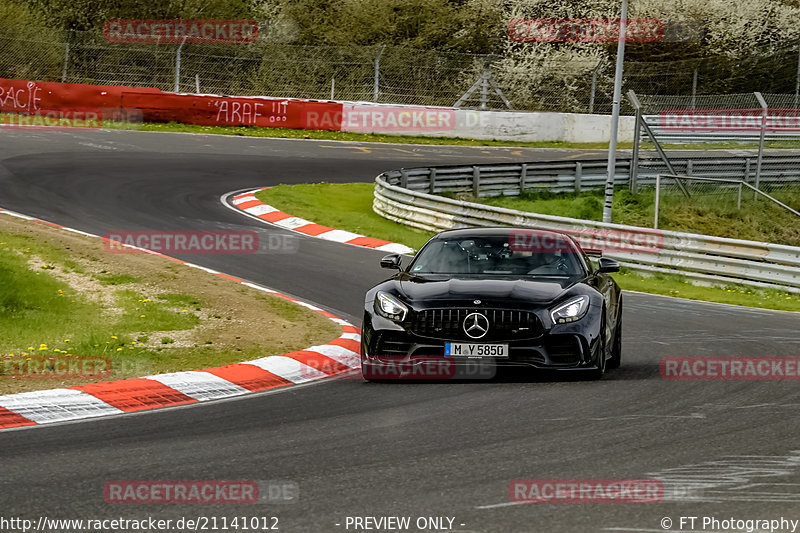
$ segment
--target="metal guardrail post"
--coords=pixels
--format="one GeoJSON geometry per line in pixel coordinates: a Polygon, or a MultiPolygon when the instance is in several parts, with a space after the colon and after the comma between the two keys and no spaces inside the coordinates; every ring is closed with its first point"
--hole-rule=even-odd
{"type": "Polygon", "coordinates": [[[527,163],[523,163],[521,166],[520,178],[519,183],[519,188],[520,196],[523,192],[526,184],[527,172],[527,163]]]}
{"type": "Polygon", "coordinates": [[[473,168],[473,182],[472,184],[473,194],[476,198],[479,197],[480,189],[480,167],[476,165],[473,168]]]}
{"type": "Polygon", "coordinates": [[[576,161],[574,188],[576,193],[580,193],[582,185],[582,177],[583,165],[581,161],[576,161]]]}
{"type": "Polygon", "coordinates": [[[429,184],[429,192],[430,194],[434,194],[435,187],[436,173],[436,168],[434,167],[430,169],[429,184]]]}

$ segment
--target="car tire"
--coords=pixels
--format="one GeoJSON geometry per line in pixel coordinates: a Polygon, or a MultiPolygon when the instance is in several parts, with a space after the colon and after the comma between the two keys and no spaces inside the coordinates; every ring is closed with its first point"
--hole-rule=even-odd
{"type": "Polygon", "coordinates": [[[605,373],[605,370],[607,366],[607,361],[605,357],[607,346],[606,347],[605,308],[601,325],[600,332],[601,337],[600,342],[599,358],[598,367],[590,370],[585,371],[585,378],[588,380],[600,380],[605,373]]]}
{"type": "Polygon", "coordinates": [[[620,298],[620,302],[618,308],[618,318],[614,336],[614,342],[612,348],[612,357],[607,361],[607,369],[615,369],[620,367],[621,363],[622,341],[622,302],[620,298]]]}

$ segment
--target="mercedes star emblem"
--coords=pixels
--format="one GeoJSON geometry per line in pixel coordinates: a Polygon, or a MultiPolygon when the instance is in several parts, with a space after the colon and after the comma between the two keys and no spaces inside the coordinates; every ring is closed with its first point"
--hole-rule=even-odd
{"type": "Polygon", "coordinates": [[[478,339],[483,337],[487,334],[489,327],[489,322],[486,316],[480,313],[474,312],[467,315],[463,323],[464,332],[472,339],[478,339]]]}

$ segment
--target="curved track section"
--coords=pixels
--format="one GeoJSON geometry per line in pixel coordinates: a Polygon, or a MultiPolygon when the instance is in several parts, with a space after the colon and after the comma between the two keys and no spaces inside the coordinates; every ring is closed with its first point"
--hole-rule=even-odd
{"type": "MultiPolygon", "coordinates": [[[[2,433],[4,516],[74,518],[217,516],[279,516],[281,530],[289,532],[345,531],[346,516],[453,516],[453,531],[660,531],[663,517],[696,516],[788,519],[800,500],[800,463],[795,422],[800,404],[797,382],[678,382],[661,380],[657,366],[662,356],[729,355],[798,355],[800,318],[792,314],[746,309],[637,294],[626,294],[623,367],[600,382],[562,382],[541,378],[478,383],[404,383],[388,386],[343,379],[300,386],[281,392],[125,417],[2,433]],[[110,506],[103,501],[103,483],[122,479],[287,479],[300,484],[300,503],[282,506],[110,506]],[[703,488],[690,496],[678,491],[659,504],[509,504],[508,485],[513,479],[639,479],[655,477],[680,483],[693,479],[703,488]]],[[[579,152],[380,145],[98,131],[81,133],[49,132],[3,133],[0,172],[0,206],[98,234],[117,229],[250,229],[268,234],[285,232],[239,215],[220,205],[219,196],[228,191],[282,183],[370,180],[383,169],[430,164],[513,161],[591,156],[579,152]]],[[[296,255],[196,256],[183,258],[309,300],[359,323],[364,290],[384,276],[376,264],[382,252],[303,238],[296,255]]]]}

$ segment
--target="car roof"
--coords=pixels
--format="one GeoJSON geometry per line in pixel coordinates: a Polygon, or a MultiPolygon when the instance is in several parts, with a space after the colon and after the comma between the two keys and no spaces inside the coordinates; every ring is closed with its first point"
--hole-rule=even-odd
{"type": "Polygon", "coordinates": [[[574,242],[571,236],[565,233],[549,230],[545,230],[529,228],[508,226],[500,226],[496,227],[484,227],[462,228],[442,231],[433,238],[467,238],[481,236],[507,236],[515,232],[523,232],[528,235],[546,236],[556,236],[565,237],[574,242]]]}

